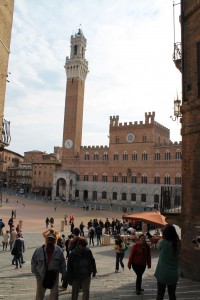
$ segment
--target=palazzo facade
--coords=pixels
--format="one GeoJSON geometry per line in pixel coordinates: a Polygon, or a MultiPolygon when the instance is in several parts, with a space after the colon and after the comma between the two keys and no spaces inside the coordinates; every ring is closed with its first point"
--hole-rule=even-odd
{"type": "Polygon", "coordinates": [[[64,125],[63,129],[62,162],[61,169],[54,173],[52,194],[52,198],[59,197],[63,197],[67,199],[79,199],[83,201],[107,202],[111,204],[117,203],[141,206],[159,206],[161,189],[162,185],[180,187],[182,182],[181,167],[181,159],[182,147],[181,143],[172,143],[170,139],[170,132],[168,128],[155,121],[155,112],[145,112],[144,121],[136,122],[120,123],[119,116],[110,116],[109,131],[109,146],[83,146],[81,142],[82,140],[82,129],[84,105],[84,97],[85,81],[88,71],[88,63],[85,58],[86,46],[86,40],[80,28],[77,33],[71,37],[71,50],[70,57],[66,58],[65,67],[67,78],[64,125]]]}

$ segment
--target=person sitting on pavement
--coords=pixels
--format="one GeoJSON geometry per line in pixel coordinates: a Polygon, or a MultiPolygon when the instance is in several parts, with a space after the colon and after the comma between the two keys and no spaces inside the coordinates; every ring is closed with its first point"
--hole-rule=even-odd
{"type": "Polygon", "coordinates": [[[31,272],[35,275],[36,279],[37,286],[36,291],[36,300],[43,300],[46,290],[43,286],[43,280],[45,276],[46,270],[53,270],[55,274],[55,280],[51,289],[50,287],[50,293],[49,300],[58,300],[58,290],[59,276],[59,272],[62,274],[63,278],[66,276],[66,264],[64,254],[60,247],[56,245],[56,235],[53,233],[49,233],[46,237],[46,244],[36,249],[33,254],[31,261],[31,272]]]}

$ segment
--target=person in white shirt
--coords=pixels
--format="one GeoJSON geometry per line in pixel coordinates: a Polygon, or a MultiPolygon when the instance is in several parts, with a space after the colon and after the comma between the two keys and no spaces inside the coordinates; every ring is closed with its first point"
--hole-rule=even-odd
{"type": "Polygon", "coordinates": [[[3,233],[3,238],[2,242],[3,246],[3,252],[4,250],[7,251],[7,247],[10,239],[10,235],[8,229],[4,235],[3,233]]]}

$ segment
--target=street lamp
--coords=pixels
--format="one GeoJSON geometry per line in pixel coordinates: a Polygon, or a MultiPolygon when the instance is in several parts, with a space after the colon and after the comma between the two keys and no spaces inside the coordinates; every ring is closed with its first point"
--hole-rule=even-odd
{"type": "Polygon", "coordinates": [[[178,95],[176,100],[174,100],[174,119],[171,115],[170,118],[174,121],[178,120],[179,117],[182,117],[181,110],[181,100],[178,99],[178,95]]]}

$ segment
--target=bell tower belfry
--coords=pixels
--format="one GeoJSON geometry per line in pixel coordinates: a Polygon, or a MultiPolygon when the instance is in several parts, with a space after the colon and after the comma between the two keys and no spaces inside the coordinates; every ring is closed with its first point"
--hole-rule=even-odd
{"type": "Polygon", "coordinates": [[[87,40],[85,38],[81,29],[79,29],[76,34],[71,36],[71,47],[70,58],[66,57],[65,67],[67,78],[66,92],[65,107],[64,117],[63,136],[63,141],[62,168],[65,168],[66,159],[74,158],[79,156],[82,137],[83,108],[84,104],[84,93],[85,81],[88,71],[88,63],[85,58],[86,44],[87,40]]]}

